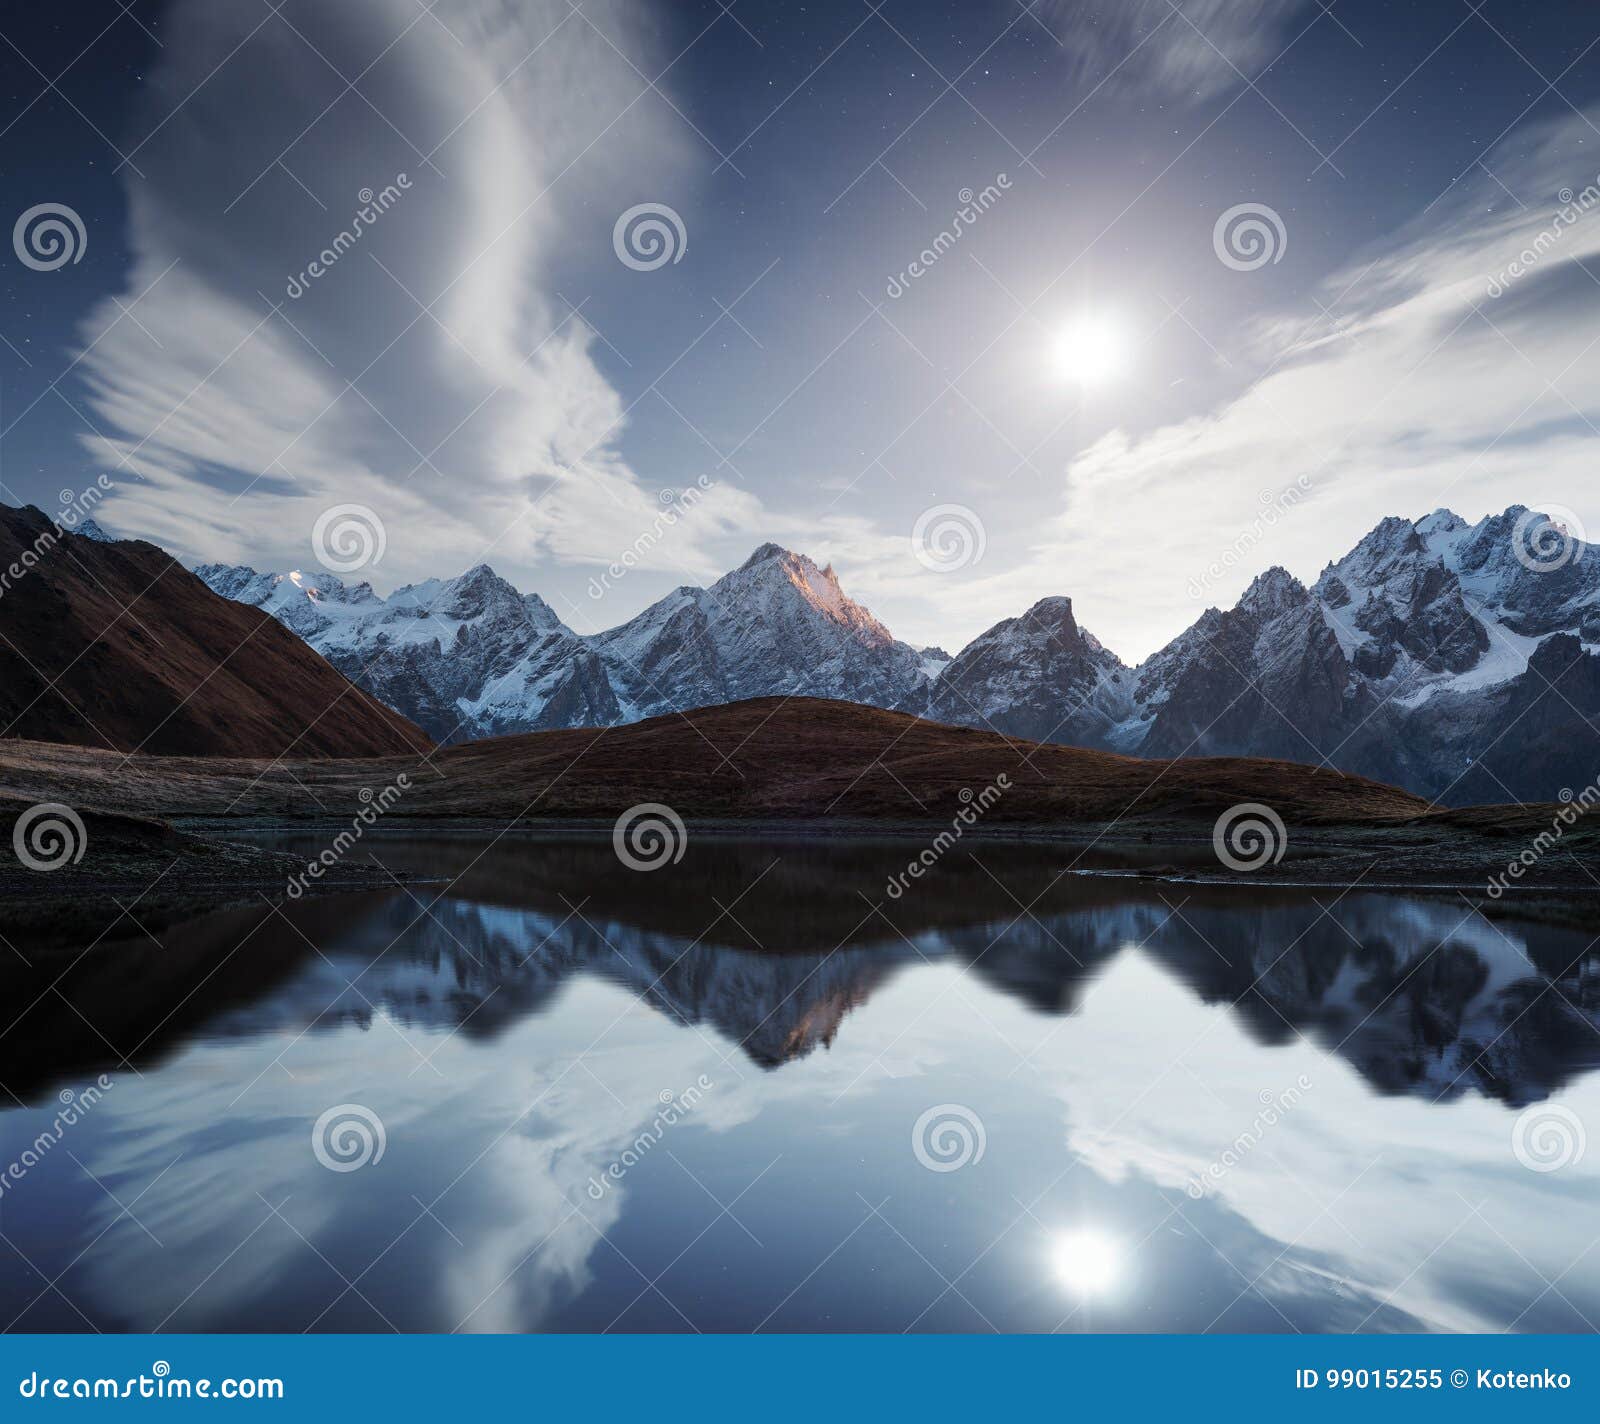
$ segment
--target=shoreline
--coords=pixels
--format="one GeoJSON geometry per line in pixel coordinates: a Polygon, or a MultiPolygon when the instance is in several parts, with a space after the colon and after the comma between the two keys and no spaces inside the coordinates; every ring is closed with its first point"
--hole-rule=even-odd
{"type": "MultiPolygon", "coordinates": [[[[961,842],[975,848],[1011,845],[1061,848],[1093,863],[1061,865],[1062,878],[1218,889],[1350,892],[1459,897],[1481,912],[1539,913],[1569,920],[1592,910],[1600,886],[1571,855],[1553,856],[1501,896],[1490,896],[1487,878],[1505,865],[1505,840],[1463,830],[1396,826],[1291,828],[1283,860],[1252,872],[1231,870],[1216,861],[1209,825],[1182,821],[977,826],[967,829],[961,842]]],[[[258,842],[289,837],[330,838],[348,825],[341,816],[176,817],[170,822],[143,822],[152,843],[125,848],[97,867],[75,866],[48,874],[0,865],[0,895],[7,907],[7,930],[30,946],[48,950],[83,941],[110,946],[192,919],[248,905],[292,903],[288,884],[310,857],[258,842]]],[[[454,876],[391,869],[380,859],[383,845],[438,838],[529,843],[607,842],[614,822],[596,818],[550,818],[507,825],[474,817],[394,815],[365,831],[366,858],[338,862],[303,892],[309,899],[451,883],[454,876]]],[[[722,842],[925,845],[942,827],[928,823],[859,820],[684,819],[688,838],[722,842]]]]}

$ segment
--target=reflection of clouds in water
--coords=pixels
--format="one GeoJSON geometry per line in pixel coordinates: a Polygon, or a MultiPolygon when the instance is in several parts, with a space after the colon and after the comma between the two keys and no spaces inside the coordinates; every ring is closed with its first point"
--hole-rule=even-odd
{"type": "MultiPolygon", "coordinates": [[[[360,1284],[401,1329],[454,1329],[503,1330],[534,1326],[553,1300],[582,1291],[597,1231],[609,1231],[623,1208],[623,1191],[597,1204],[584,1197],[584,1181],[605,1167],[659,1110],[658,1090],[720,1067],[701,1040],[624,1017],[609,1041],[649,1052],[611,1052],[590,1063],[606,1087],[579,1067],[560,1076],[593,1035],[594,1020],[614,1018],[628,1007],[621,994],[592,984],[577,988],[567,1028],[558,1017],[522,1026],[489,1058],[460,1036],[407,1035],[444,1075],[436,1077],[386,1025],[376,1024],[361,1039],[360,1084],[348,1077],[348,1027],[326,1036],[308,1035],[284,1056],[292,1081],[276,1067],[230,1108],[240,1084],[234,1053],[202,1046],[189,1053],[186,1072],[154,1075],[130,1087],[113,1135],[95,1143],[85,1162],[109,1184],[149,1181],[181,1151],[183,1158],[144,1196],[135,1210],[166,1250],[124,1217],[85,1260],[109,1299],[123,1300],[128,1280],[145,1282],[138,1328],[149,1329],[177,1308],[170,1329],[238,1327],[252,1308],[284,1299],[292,1284],[278,1262],[311,1251],[268,1212],[269,1201],[348,1278],[365,1268],[400,1230],[437,1196],[438,1223],[424,1216],[360,1284]],[[329,1100],[351,1096],[371,1104],[385,1120],[389,1146],[382,1163],[345,1176],[323,1170],[310,1150],[309,1126],[329,1100]],[[399,1270],[429,1280],[429,1289],[385,1289],[387,1275],[399,1270]],[[182,1307],[191,1290],[236,1247],[238,1252],[182,1307]],[[212,1131],[191,1134],[196,1120],[214,1123],[212,1131]],[[572,1212],[576,1202],[595,1230],[572,1212]]],[[[353,1292],[320,1326],[362,1315],[358,1328],[384,1328],[353,1292]]],[[[306,1323],[344,1286],[329,1270],[330,1288],[303,1303],[306,1323]]],[[[283,1044],[270,1038],[261,1045],[263,1067],[283,1044]]],[[[106,1200],[96,1231],[110,1223],[118,1208],[106,1200]]]]}
{"type": "MultiPolygon", "coordinates": [[[[1294,1255],[1320,1254],[1339,1264],[1346,1279],[1446,1330],[1499,1329],[1572,1264],[1570,1245],[1591,1209],[1598,1175],[1587,1162],[1554,1184],[1518,1166],[1509,1149],[1514,1109],[1475,1095],[1437,1106],[1424,1098],[1375,1096],[1348,1064],[1301,1039],[1263,1053],[1224,1006],[1200,1010],[1180,986],[1142,959],[1125,958],[1097,986],[1081,1018],[1039,1058],[1068,1109],[1071,1145],[1097,1173],[1114,1181],[1135,1174],[1179,1194],[1256,1119],[1262,1091],[1280,1092],[1303,1073],[1313,1085],[1299,1106],[1279,1117],[1198,1204],[1181,1195],[1180,1208],[1210,1234],[1217,1211],[1234,1214],[1294,1255]],[[1153,1074],[1181,1050],[1189,1066],[1175,1066],[1147,1093],[1153,1074]],[[1553,1218],[1574,1222],[1574,1232],[1552,1229],[1553,1218]]],[[[1562,1098],[1588,1121],[1600,1121],[1600,1088],[1591,1076],[1562,1098]]],[[[1600,1320],[1600,1293],[1593,1281],[1569,1278],[1562,1288],[1575,1307],[1600,1320]]]]}
{"type": "MultiPolygon", "coordinates": [[[[1318,912],[1274,903],[1251,909],[1243,980],[1187,928],[1221,943],[1240,919],[1202,901],[1158,934],[1164,914],[1152,905],[1055,917],[992,945],[992,929],[917,932],[917,943],[847,949],[831,957],[734,954],[592,915],[598,933],[535,913],[447,902],[382,960],[334,950],[337,974],[319,957],[143,1080],[126,1080],[114,1110],[73,1149],[126,1202],[166,1249],[102,1198],[78,1245],[106,1230],[75,1273],[74,1295],[140,1328],[243,1328],[316,1322],[321,1330],[385,1328],[356,1294],[327,1309],[350,1276],[400,1329],[507,1330],[605,1324],[645,1285],[598,1236],[652,1264],[631,1232],[678,1232],[648,1275],[658,1272],[717,1209],[682,1173],[728,1169],[731,1196],[781,1153],[789,1158],[740,1209],[768,1244],[806,1257],[801,1277],[858,1217],[857,1191],[894,1190],[902,1228],[925,1250],[981,1248],[1014,1193],[1026,1201],[1079,1156],[1071,1187],[1139,1245],[1132,1267],[1176,1328],[1201,1329],[1252,1279],[1255,1329],[1281,1325],[1257,1296],[1309,1328],[1493,1328],[1514,1320],[1583,1243],[1596,1162],[1546,1178],[1518,1167],[1509,1149],[1511,1110],[1470,1086],[1445,1106],[1430,1101],[1494,1033],[1503,992],[1531,972],[1523,955],[1478,921],[1465,925],[1435,962],[1466,953],[1484,963],[1385,1008],[1341,1053],[1330,1052],[1459,917],[1395,900],[1351,897],[1343,913],[1370,953],[1357,964],[1346,933],[1328,924],[1272,973],[1254,1014],[1228,1004],[1318,912]],[[967,1102],[985,1118],[990,1147],[958,1231],[916,1214],[910,1126],[931,1103],[967,1102]],[[319,1112],[343,1100],[368,1104],[384,1119],[389,1146],[382,1162],[344,1176],[317,1166],[308,1137],[319,1112]],[[1262,1100],[1304,1077],[1313,1086],[1196,1203],[1183,1190],[1256,1119],[1262,1100]],[[586,1190],[702,1072],[713,1089],[597,1202],[586,1190]],[[357,967],[380,1016],[366,1023],[355,997],[294,1043],[357,967]],[[1215,1308],[1170,1296],[1181,1279],[1221,1284],[1215,1308]],[[1423,1097],[1376,1096],[1371,1083],[1413,1082],[1423,1097]],[[269,1212],[269,1201],[330,1260],[330,1267],[269,1212]],[[820,1240],[829,1211],[845,1225],[820,1240]]],[[[1542,1059],[1508,1037],[1498,1056],[1534,1094],[1566,1060],[1542,1059]]],[[[385,944],[394,936],[379,905],[319,941],[385,944]]],[[[1600,1121],[1600,1091],[1581,1080],[1561,1095],[1584,1118],[1600,1121]]],[[[1594,1285],[1570,1278],[1561,1289],[1577,1308],[1600,1318],[1594,1285]]],[[[1572,1328],[1553,1295],[1522,1326],[1572,1328]]],[[[865,1231],[851,1250],[870,1266],[877,1246],[865,1231]]],[[[906,1283],[880,1277],[885,1302],[906,1283]]]]}
{"type": "MultiPolygon", "coordinates": [[[[103,1299],[108,1313],[127,1309],[129,1281],[141,1282],[131,1328],[208,1329],[243,1329],[264,1315],[309,1322],[345,1287],[333,1267],[356,1283],[400,1330],[530,1330],[589,1286],[595,1249],[626,1213],[633,1174],[678,1170],[665,1154],[686,1155],[686,1134],[729,1131],[750,1121],[774,1098],[840,1091],[872,1063],[867,1047],[826,1055],[804,1083],[756,1071],[715,1038],[684,1031],[610,985],[581,979],[562,1000],[560,1013],[514,1025],[488,1050],[465,1039],[407,1030],[405,1036],[444,1076],[435,1076],[385,1023],[307,1035],[284,1055],[292,1080],[275,1067],[231,1107],[239,1086],[282,1049],[289,1036],[261,1040],[258,1060],[241,1074],[237,1045],[194,1047],[177,1070],[128,1081],[114,1128],[82,1143],[83,1162],[126,1201],[159,1176],[133,1210],[158,1242],[103,1197],[87,1234],[106,1234],[83,1259],[85,1300],[103,1299]],[[388,1147],[381,1163],[347,1174],[329,1172],[314,1160],[309,1127],[330,1101],[367,1102],[385,1122],[388,1147]],[[655,1123],[664,1091],[679,1092],[703,1073],[713,1085],[642,1161],[595,1202],[584,1189],[655,1123]],[[307,1290],[296,1273],[315,1261],[312,1246],[327,1258],[326,1288],[307,1290]],[[348,1035],[360,1033],[360,1081],[351,1081],[348,1035]],[[615,1020],[581,1067],[572,1063],[615,1020]],[[270,1215],[270,1202],[312,1245],[270,1215]],[[431,1221],[419,1207],[444,1192],[431,1221]],[[408,1222],[402,1243],[380,1256],[408,1222]]],[[[386,1323],[353,1291],[317,1323],[320,1329],[385,1329],[386,1323]]]]}

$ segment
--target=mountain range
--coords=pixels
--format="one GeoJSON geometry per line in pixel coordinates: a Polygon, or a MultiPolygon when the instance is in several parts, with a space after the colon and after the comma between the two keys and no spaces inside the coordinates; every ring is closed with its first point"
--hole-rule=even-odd
{"type": "Polygon", "coordinates": [[[680,587],[619,627],[585,637],[570,630],[538,594],[523,594],[483,564],[456,578],[405,586],[386,597],[323,572],[269,572],[212,563],[195,571],[217,594],[267,610],[348,676],[443,743],[548,728],[611,724],[754,696],[803,695],[849,700],[1023,737],[1145,756],[1252,755],[1294,759],[1385,780],[1447,803],[1552,799],[1590,784],[1600,771],[1600,552],[1518,505],[1473,525],[1444,509],[1417,520],[1387,517],[1308,586],[1276,566],[1257,577],[1232,609],[1207,608],[1187,631],[1137,666],[1127,665],[1077,622],[1069,596],[1048,597],[981,634],[955,656],[909,646],[843,591],[833,570],[769,542],[708,588],[680,587]]]}
{"type": "Polygon", "coordinates": [[[538,594],[523,594],[483,564],[456,578],[407,585],[382,598],[366,582],[350,584],[323,572],[260,573],[249,567],[203,564],[195,572],[215,593],[268,611],[351,678],[445,743],[517,732],[619,724],[679,710],[772,695],[808,695],[903,709],[948,660],[936,650],[919,651],[896,640],[872,614],[844,594],[833,571],[769,542],[708,588],[680,587],[619,627],[587,637],[572,632],[538,594]]]}

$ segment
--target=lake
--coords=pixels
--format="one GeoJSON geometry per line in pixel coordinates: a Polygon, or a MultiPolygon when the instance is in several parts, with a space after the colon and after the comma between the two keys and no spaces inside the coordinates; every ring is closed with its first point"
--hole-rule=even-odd
{"type": "MultiPolygon", "coordinates": [[[[682,861],[645,873],[621,864],[607,839],[405,834],[368,838],[388,867],[452,880],[215,913],[76,958],[15,947],[5,956],[0,1064],[0,1323],[15,1331],[1592,1331],[1600,1313],[1600,1150],[1583,1151],[1600,1111],[1600,965],[1581,916],[1550,924],[1479,913],[1462,895],[1198,885],[1116,877],[1117,859],[1017,841],[968,842],[896,897],[886,887],[920,849],[918,841],[692,838],[682,861]]],[[[326,836],[272,841],[312,856],[326,836]]]]}

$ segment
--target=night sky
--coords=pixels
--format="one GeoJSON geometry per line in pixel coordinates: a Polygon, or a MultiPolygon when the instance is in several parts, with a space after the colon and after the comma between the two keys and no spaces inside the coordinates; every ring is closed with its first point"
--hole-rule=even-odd
{"type": "Polygon", "coordinates": [[[97,518],[186,559],[315,568],[312,529],[322,510],[354,502],[381,518],[387,548],[368,575],[379,589],[488,562],[586,632],[622,621],[677,584],[709,581],[769,538],[814,556],[904,638],[953,647],[1046,594],[1072,595],[1082,621],[1125,659],[1143,656],[1273,563],[1309,578],[1385,515],[1553,505],[1600,530],[1594,475],[1600,411],[1600,212],[1579,202],[1600,171],[1600,6],[1586,3],[1136,0],[1127,3],[707,0],[288,0],[276,14],[263,0],[86,1],[9,10],[0,24],[0,159],[7,228],[38,203],[70,207],[87,235],[78,261],[40,272],[0,245],[0,499],[52,508],[105,473],[116,485],[97,518]],[[684,234],[679,260],[641,271],[618,257],[613,225],[640,203],[672,209],[684,234]],[[1217,220],[1243,203],[1275,214],[1274,259],[1241,270],[1218,254],[1217,220]],[[918,558],[912,534],[926,510],[948,504],[983,551],[947,573],[918,558]],[[292,283],[386,186],[398,196],[319,277],[292,283]],[[916,278],[907,269],[985,188],[998,195],[916,278]],[[644,536],[640,564],[597,601],[584,588],[644,536]],[[1197,594],[1195,577],[1243,538],[1249,555],[1197,594]],[[1303,495],[1259,540],[1248,532],[1297,480],[1303,495]]]}

